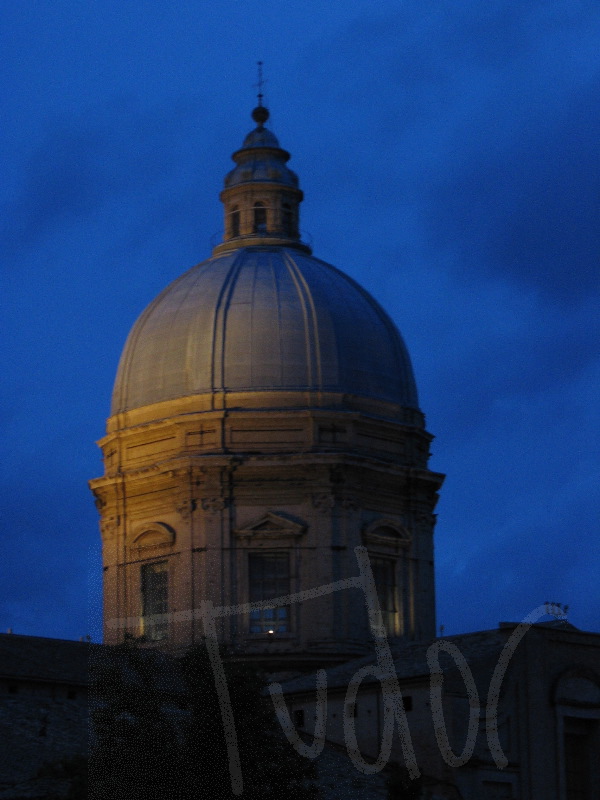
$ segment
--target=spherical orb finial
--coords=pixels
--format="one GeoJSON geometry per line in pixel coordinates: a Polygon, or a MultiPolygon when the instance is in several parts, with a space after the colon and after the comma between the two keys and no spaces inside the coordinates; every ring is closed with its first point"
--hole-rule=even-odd
{"type": "Polygon", "coordinates": [[[261,127],[269,118],[269,112],[267,108],[259,104],[252,112],[252,116],[253,120],[261,127]]]}

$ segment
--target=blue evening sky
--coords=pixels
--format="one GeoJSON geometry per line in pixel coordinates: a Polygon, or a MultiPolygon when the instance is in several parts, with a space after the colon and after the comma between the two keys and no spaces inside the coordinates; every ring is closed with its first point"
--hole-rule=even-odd
{"type": "Polygon", "coordinates": [[[0,561],[0,630],[61,637],[100,636],[100,542],[95,508],[86,481],[103,473],[96,441],[103,435],[119,353],[136,316],[166,284],[210,253],[210,237],[222,227],[219,193],[231,157],[252,125],[257,59],[265,61],[270,126],[291,154],[305,194],[301,226],[312,235],[315,255],[345,270],[386,306],[404,335],[414,362],[422,408],[435,438],[431,468],[445,473],[436,537],[438,622],[450,633],[493,627],[501,620],[517,621],[546,600],[570,604],[570,621],[582,628],[600,630],[599,471],[598,467],[600,182],[600,4],[575,0],[507,0],[286,2],[115,0],[3,0],[0,9],[2,45],[2,165],[3,382],[0,396],[2,431],[2,557],[0,561]]]}

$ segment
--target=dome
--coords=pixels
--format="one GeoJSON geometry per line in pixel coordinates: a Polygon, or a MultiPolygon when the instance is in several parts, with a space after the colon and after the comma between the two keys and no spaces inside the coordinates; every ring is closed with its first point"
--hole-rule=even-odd
{"type": "Polygon", "coordinates": [[[294,247],[254,246],[236,248],[200,263],[171,284],[145,310],[132,329],[121,358],[113,394],[112,414],[123,412],[167,400],[214,392],[296,391],[331,392],[377,399],[413,409],[419,408],[410,358],[397,328],[379,304],[353,280],[334,267],[294,247]]]}
{"type": "Polygon", "coordinates": [[[278,155],[279,151],[264,148],[254,151],[250,149],[243,150],[245,157],[236,167],[227,174],[225,181],[225,187],[236,186],[243,183],[262,182],[275,182],[280,186],[298,187],[298,176],[285,164],[285,160],[278,155]],[[249,152],[252,157],[247,157],[249,152]]]}
{"type": "Polygon", "coordinates": [[[255,148],[272,148],[281,149],[277,138],[271,131],[261,126],[259,126],[248,134],[244,140],[242,149],[255,148]]]}
{"type": "Polygon", "coordinates": [[[294,171],[287,166],[287,162],[290,158],[290,154],[281,148],[277,139],[273,133],[260,125],[245,137],[242,147],[232,155],[237,166],[225,176],[225,187],[232,187],[243,183],[272,181],[282,186],[298,187],[298,178],[294,171]]]}

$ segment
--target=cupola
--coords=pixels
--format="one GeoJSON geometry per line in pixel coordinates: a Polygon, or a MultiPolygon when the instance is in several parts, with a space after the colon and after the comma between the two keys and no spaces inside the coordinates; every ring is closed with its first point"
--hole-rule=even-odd
{"type": "Polygon", "coordinates": [[[269,110],[260,103],[252,112],[252,117],[258,126],[246,136],[241,148],[232,154],[232,158],[236,165],[226,176],[220,198],[224,205],[224,241],[213,250],[214,255],[249,245],[270,245],[292,247],[311,253],[310,247],[300,241],[299,220],[299,206],[304,196],[298,185],[298,177],[287,165],[291,155],[281,147],[275,135],[264,126],[269,118],[269,110]]]}

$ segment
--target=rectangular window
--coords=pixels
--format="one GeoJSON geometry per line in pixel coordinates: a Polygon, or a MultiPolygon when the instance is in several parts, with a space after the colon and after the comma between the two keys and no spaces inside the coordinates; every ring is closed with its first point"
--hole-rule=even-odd
{"type": "Polygon", "coordinates": [[[485,800],[512,800],[513,796],[512,788],[512,784],[507,782],[495,781],[484,781],[483,784],[485,800]]]}
{"type": "Polygon", "coordinates": [[[234,207],[230,214],[230,231],[231,237],[238,237],[240,234],[240,212],[238,208],[234,207]]]}
{"type": "Polygon", "coordinates": [[[267,210],[263,203],[259,202],[254,204],[254,232],[259,234],[267,232],[267,210]]]}
{"type": "MultiPolygon", "coordinates": [[[[289,595],[290,589],[289,553],[249,553],[249,598],[251,602],[265,601],[280,596],[289,595]]],[[[283,606],[278,608],[253,610],[250,614],[250,633],[280,633],[289,632],[289,606],[283,606]]]]}
{"type": "Polygon", "coordinates": [[[148,640],[155,641],[167,638],[168,632],[168,561],[162,561],[142,565],[141,570],[142,627],[142,633],[148,640]]]}
{"type": "Polygon", "coordinates": [[[295,709],[293,712],[293,719],[295,727],[303,728],[305,724],[305,714],[303,709],[295,709]]]}
{"type": "Polygon", "coordinates": [[[592,724],[590,720],[572,717],[565,717],[564,726],[564,752],[566,795],[567,800],[586,800],[592,796],[591,789],[592,739],[592,724]]]}
{"type": "Polygon", "coordinates": [[[378,596],[384,627],[387,634],[393,636],[398,635],[398,596],[396,580],[396,560],[372,557],[370,561],[378,596]]]}

